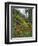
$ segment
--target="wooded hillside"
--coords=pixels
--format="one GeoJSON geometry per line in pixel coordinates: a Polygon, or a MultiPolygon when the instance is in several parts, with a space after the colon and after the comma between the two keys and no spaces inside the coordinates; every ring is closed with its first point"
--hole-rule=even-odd
{"type": "Polygon", "coordinates": [[[32,21],[32,16],[30,14],[30,17],[26,19],[24,15],[19,12],[18,10],[14,9],[12,10],[11,21],[11,25],[12,29],[11,27],[12,32],[11,30],[12,36],[13,37],[31,37],[32,35],[32,24],[29,20],[31,19],[32,21]]]}

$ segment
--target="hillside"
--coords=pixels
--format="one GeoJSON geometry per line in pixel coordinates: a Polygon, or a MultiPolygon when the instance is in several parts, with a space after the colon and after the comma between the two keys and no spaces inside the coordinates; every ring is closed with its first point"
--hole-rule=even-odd
{"type": "Polygon", "coordinates": [[[18,10],[14,9],[13,10],[12,15],[13,13],[12,18],[12,24],[11,22],[12,26],[13,29],[14,27],[14,32],[12,28],[12,38],[13,37],[31,37],[32,35],[32,24],[27,20],[29,19],[26,19],[24,15],[19,12],[18,10]]]}

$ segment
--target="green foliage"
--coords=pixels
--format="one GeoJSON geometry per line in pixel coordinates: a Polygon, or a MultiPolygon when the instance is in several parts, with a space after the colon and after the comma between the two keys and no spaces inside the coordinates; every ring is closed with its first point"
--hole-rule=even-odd
{"type": "Polygon", "coordinates": [[[13,16],[13,21],[12,21],[13,23],[12,23],[13,26],[11,27],[14,28],[14,32],[13,29],[12,30],[13,33],[12,33],[12,37],[31,37],[32,36],[32,26],[31,23],[28,21],[28,19],[25,19],[24,17],[22,17],[22,14],[20,12],[14,9],[12,17],[13,16]],[[19,23],[18,25],[17,22],[19,23]],[[16,22],[16,21],[18,21],[16,22]],[[20,25],[19,24],[20,24],[20,25]],[[13,27],[14,26],[14,27],[13,27]]]}

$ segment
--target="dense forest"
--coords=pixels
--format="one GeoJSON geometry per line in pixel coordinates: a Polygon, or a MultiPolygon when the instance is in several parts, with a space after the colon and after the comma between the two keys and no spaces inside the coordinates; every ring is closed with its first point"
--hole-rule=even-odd
{"type": "Polygon", "coordinates": [[[25,14],[24,16],[20,11],[15,9],[14,7],[11,11],[12,11],[11,14],[11,36],[14,37],[31,37],[32,35],[32,9],[30,7],[29,10],[25,11],[27,13],[28,11],[29,15],[28,13],[29,17],[27,18],[25,18],[25,14]]]}

